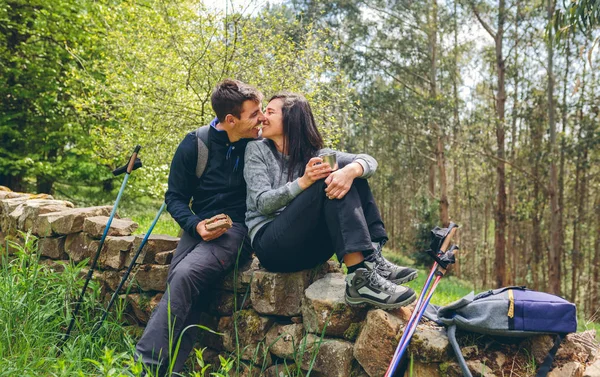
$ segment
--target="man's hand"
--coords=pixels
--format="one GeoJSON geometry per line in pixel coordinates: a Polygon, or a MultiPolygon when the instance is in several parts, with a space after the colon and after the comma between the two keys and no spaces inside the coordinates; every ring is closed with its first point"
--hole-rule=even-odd
{"type": "Polygon", "coordinates": [[[223,235],[228,229],[222,228],[215,229],[211,231],[207,230],[205,225],[206,219],[201,221],[197,224],[196,229],[197,232],[201,237],[204,241],[211,241],[223,235]]]}
{"type": "Polygon", "coordinates": [[[363,173],[363,168],[361,164],[354,162],[332,173],[326,178],[325,182],[327,186],[325,190],[326,194],[329,199],[342,199],[347,194],[351,187],[354,179],[361,176],[363,173]]]}

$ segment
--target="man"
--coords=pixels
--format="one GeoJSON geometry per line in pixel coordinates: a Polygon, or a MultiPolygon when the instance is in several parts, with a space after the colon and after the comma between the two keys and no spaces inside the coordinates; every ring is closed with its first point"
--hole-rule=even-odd
{"type": "Polygon", "coordinates": [[[264,118],[261,108],[262,94],[256,89],[237,80],[226,80],[217,85],[212,95],[211,102],[217,118],[210,123],[207,146],[209,151],[206,167],[201,177],[196,178],[196,167],[198,160],[197,138],[194,132],[188,134],[178,147],[172,160],[165,199],[168,211],[184,231],[173,258],[167,279],[168,289],[150,319],[144,332],[136,347],[137,355],[147,367],[161,377],[167,373],[169,364],[174,362],[173,372],[180,372],[197,336],[197,326],[187,327],[198,323],[200,310],[206,309],[208,290],[232,269],[240,252],[240,260],[248,258],[251,253],[244,219],[246,207],[246,186],[243,176],[244,154],[247,142],[258,137],[259,127],[264,118]],[[221,212],[229,215],[233,222],[233,227],[229,229],[206,230],[205,220],[221,212]],[[181,335],[178,355],[172,354],[181,335]]]}

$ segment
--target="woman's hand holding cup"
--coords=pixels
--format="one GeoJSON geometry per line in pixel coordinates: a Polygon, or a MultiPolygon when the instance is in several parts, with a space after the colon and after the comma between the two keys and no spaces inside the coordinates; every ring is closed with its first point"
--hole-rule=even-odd
{"type": "Polygon", "coordinates": [[[331,174],[332,170],[331,166],[328,164],[323,164],[322,158],[318,157],[312,157],[306,165],[304,175],[300,178],[298,182],[301,188],[306,189],[312,185],[316,181],[327,177],[331,174]]]}

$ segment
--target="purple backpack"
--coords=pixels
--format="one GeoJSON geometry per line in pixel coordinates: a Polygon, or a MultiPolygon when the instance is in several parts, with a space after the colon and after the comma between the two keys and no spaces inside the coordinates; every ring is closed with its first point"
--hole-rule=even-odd
{"type": "Polygon", "coordinates": [[[455,336],[456,329],[485,334],[507,337],[523,337],[542,334],[557,334],[555,345],[538,371],[536,377],[546,376],[551,367],[554,356],[559,347],[563,337],[567,334],[576,331],[577,327],[576,309],[575,305],[558,296],[542,292],[529,290],[524,287],[513,286],[492,290],[475,295],[472,293],[446,306],[438,308],[436,313],[428,312],[426,316],[448,326],[448,336],[463,371],[464,377],[472,377],[466,365],[455,336]]]}

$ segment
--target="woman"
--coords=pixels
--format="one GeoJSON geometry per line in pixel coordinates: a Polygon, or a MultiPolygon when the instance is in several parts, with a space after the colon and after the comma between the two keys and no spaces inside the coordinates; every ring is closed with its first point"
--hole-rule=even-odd
{"type": "Polygon", "coordinates": [[[416,270],[397,266],[384,259],[380,249],[388,238],[366,179],[376,171],[377,163],[370,155],[335,152],[339,169],[334,170],[317,155],[333,151],[325,149],[308,102],[300,94],[282,93],[272,97],[265,111],[262,132],[263,140],[249,143],[246,148],[244,175],[247,185],[247,204],[246,221],[254,250],[262,265],[270,271],[289,272],[311,268],[328,260],[334,252],[347,267],[346,301],[352,305],[367,303],[386,309],[408,305],[416,299],[413,289],[397,285],[414,279],[417,274],[416,270]]]}

